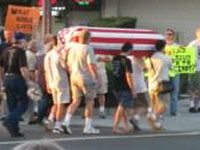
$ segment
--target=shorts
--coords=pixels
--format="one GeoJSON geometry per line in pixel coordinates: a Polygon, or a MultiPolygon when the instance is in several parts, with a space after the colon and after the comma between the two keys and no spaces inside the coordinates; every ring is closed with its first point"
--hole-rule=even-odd
{"type": "Polygon", "coordinates": [[[57,104],[66,104],[70,102],[70,96],[69,91],[65,90],[52,89],[52,92],[53,102],[57,104]]]}
{"type": "Polygon", "coordinates": [[[97,85],[96,81],[92,79],[88,80],[84,80],[80,78],[76,77],[71,77],[71,82],[72,98],[75,99],[81,99],[81,97],[83,97],[87,100],[94,100],[96,98],[97,94],[97,85]]]}
{"type": "Polygon", "coordinates": [[[97,93],[100,94],[106,94],[108,91],[108,83],[106,82],[102,82],[101,81],[100,86],[97,90],[97,93]]]}
{"type": "Polygon", "coordinates": [[[128,108],[133,108],[134,102],[134,100],[133,99],[130,91],[114,91],[114,94],[120,105],[121,104],[123,107],[128,108]]]}
{"type": "Polygon", "coordinates": [[[150,107],[154,109],[152,110],[159,108],[160,106],[165,107],[167,107],[169,98],[169,94],[163,94],[156,92],[150,92],[149,95],[150,93],[149,97],[150,95],[150,107]]]}
{"type": "Polygon", "coordinates": [[[200,72],[195,72],[197,73],[191,74],[189,75],[188,82],[188,92],[195,96],[198,96],[199,98],[200,94],[200,72]]]}
{"type": "Polygon", "coordinates": [[[141,107],[148,108],[149,104],[148,101],[149,103],[149,98],[148,93],[138,93],[136,98],[134,100],[134,107],[136,108],[141,107]]]}

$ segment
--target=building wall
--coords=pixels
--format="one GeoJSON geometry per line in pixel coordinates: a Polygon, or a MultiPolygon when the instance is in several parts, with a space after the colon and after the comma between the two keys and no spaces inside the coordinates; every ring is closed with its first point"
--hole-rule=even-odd
{"type": "Polygon", "coordinates": [[[121,0],[120,5],[116,6],[116,1],[118,0],[107,0],[106,4],[105,11],[106,14],[104,16],[129,16],[136,17],[138,18],[138,22],[137,27],[140,28],[145,28],[152,29],[157,31],[162,32],[168,27],[172,27],[173,28],[177,31],[178,35],[178,40],[180,44],[186,44],[194,38],[194,35],[196,27],[200,26],[200,10],[199,8],[200,4],[200,0],[145,0],[121,0]],[[112,9],[114,4],[115,8],[116,8],[120,9],[117,11],[112,9]],[[116,12],[118,12],[118,15],[117,14],[116,12]]]}
{"type": "Polygon", "coordinates": [[[87,25],[88,21],[95,19],[100,18],[101,14],[99,11],[75,11],[71,13],[71,18],[70,16],[71,24],[74,25],[87,25]]]}
{"type": "Polygon", "coordinates": [[[102,15],[105,17],[116,17],[120,15],[120,13],[119,4],[120,0],[104,0],[103,2],[103,6],[102,15]]]}

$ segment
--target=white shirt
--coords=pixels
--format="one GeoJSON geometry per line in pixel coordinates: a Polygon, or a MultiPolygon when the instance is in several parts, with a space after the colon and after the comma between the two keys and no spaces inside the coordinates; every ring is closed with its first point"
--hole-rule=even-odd
{"type": "Polygon", "coordinates": [[[144,67],[144,63],[142,59],[143,58],[137,58],[133,56],[130,56],[129,59],[130,59],[132,63],[133,73],[133,77],[134,89],[135,93],[142,93],[147,92],[147,88],[144,77],[144,71],[143,73],[144,67]]]}
{"type": "Polygon", "coordinates": [[[198,71],[199,73],[200,69],[200,42],[196,40],[195,40],[191,42],[190,42],[188,46],[194,46],[195,47],[197,52],[196,53],[196,71],[198,71]]]}
{"type": "Polygon", "coordinates": [[[170,58],[166,55],[160,52],[156,52],[150,57],[152,58],[148,58],[145,63],[148,70],[148,81],[149,89],[150,93],[152,91],[158,90],[157,89],[159,82],[163,81],[169,81],[169,79],[168,72],[171,67],[172,62],[170,58]]]}
{"type": "Polygon", "coordinates": [[[32,52],[30,50],[26,50],[26,54],[28,69],[30,71],[35,71],[36,67],[36,55],[32,52]]]}
{"type": "Polygon", "coordinates": [[[44,61],[44,67],[47,80],[46,78],[46,80],[49,87],[49,88],[53,89],[55,88],[61,90],[67,90],[69,89],[68,82],[68,76],[66,70],[65,70],[60,63],[60,58],[58,52],[54,49],[52,50],[46,54],[44,61]]]}
{"type": "Polygon", "coordinates": [[[97,72],[100,79],[101,77],[101,81],[105,83],[107,83],[108,82],[106,70],[106,63],[101,61],[98,61],[99,57],[102,57],[98,55],[96,55],[97,63],[97,72]]]}
{"type": "Polygon", "coordinates": [[[93,48],[89,45],[76,43],[71,43],[69,50],[68,57],[68,65],[70,72],[71,77],[76,76],[77,76],[85,80],[93,78],[89,70],[88,65],[91,64],[96,64],[96,60],[93,48]]]}

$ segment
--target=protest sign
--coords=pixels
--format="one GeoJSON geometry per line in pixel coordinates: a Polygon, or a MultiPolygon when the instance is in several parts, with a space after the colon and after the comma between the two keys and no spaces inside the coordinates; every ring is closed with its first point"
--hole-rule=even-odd
{"type": "Polygon", "coordinates": [[[7,30],[11,30],[25,33],[30,34],[34,32],[38,25],[40,14],[39,10],[37,8],[33,7],[27,7],[19,6],[9,5],[7,14],[5,24],[5,29],[7,30]]]}
{"type": "Polygon", "coordinates": [[[172,68],[170,72],[170,74],[191,74],[196,72],[196,51],[194,47],[175,47],[167,46],[165,50],[166,54],[172,59],[172,68]]]}

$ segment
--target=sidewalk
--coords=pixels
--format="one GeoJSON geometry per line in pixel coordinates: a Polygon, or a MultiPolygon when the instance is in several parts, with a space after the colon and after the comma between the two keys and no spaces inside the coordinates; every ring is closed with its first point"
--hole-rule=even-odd
{"type": "MultiPolygon", "coordinates": [[[[167,130],[167,131],[178,132],[183,132],[200,131],[200,113],[190,113],[188,112],[189,104],[189,100],[185,99],[186,100],[180,100],[179,103],[179,112],[178,116],[170,116],[169,114],[169,109],[164,116],[163,122],[164,126],[167,130]]],[[[114,109],[113,109],[108,112],[110,112],[106,119],[99,119],[97,115],[95,115],[94,120],[94,125],[98,126],[107,127],[112,127],[112,115],[114,111],[114,109]]],[[[72,125],[83,125],[84,123],[84,121],[80,115],[80,112],[79,115],[74,116],[72,120],[72,125]]],[[[145,130],[149,130],[148,125],[148,124],[145,118],[142,118],[141,120],[140,127],[145,130]]],[[[97,109],[96,112],[98,112],[97,109]]],[[[99,113],[94,113],[97,114],[99,113]]]]}

